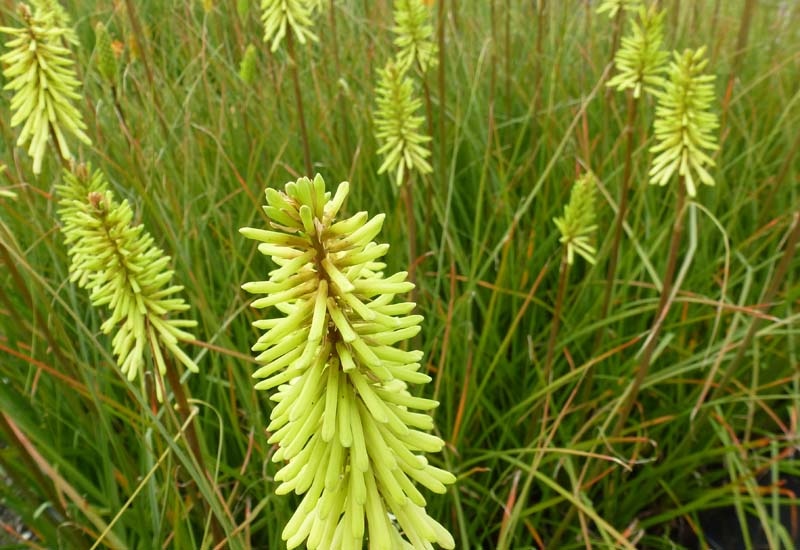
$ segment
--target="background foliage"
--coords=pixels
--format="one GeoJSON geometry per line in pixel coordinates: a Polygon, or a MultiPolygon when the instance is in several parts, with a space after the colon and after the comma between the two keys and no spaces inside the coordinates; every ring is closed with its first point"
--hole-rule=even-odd
{"type": "MultiPolygon", "coordinates": [[[[415,181],[419,310],[426,318],[420,340],[433,379],[424,395],[442,401],[434,420],[447,448],[434,460],[460,477],[446,496],[429,496],[428,512],[452,530],[459,548],[674,548],[704,534],[709,511],[730,507],[732,517],[760,524],[771,547],[794,547],[776,520],[795,496],[780,480],[798,472],[794,454],[800,398],[798,319],[800,257],[790,261],[778,285],[781,263],[797,244],[788,237],[797,220],[800,134],[800,6],[790,1],[664,1],[668,48],[708,46],[721,120],[715,188],[703,186],[689,208],[679,264],[679,287],[636,407],[618,438],[609,433],[654,316],[672,224],[675,186],[647,186],[653,103],[647,98],[637,119],[633,190],[609,317],[599,318],[612,225],[624,155],[625,97],[604,88],[615,22],[595,13],[596,3],[439,0],[431,6],[439,41],[439,64],[425,76],[432,107],[432,174],[415,181]],[[557,289],[560,247],[553,217],[561,213],[577,173],[589,167],[598,175],[598,264],[575,261],[567,283],[550,383],[542,370],[557,289]]],[[[261,192],[302,175],[303,158],[287,55],[263,45],[258,5],[253,1],[67,0],[80,44],[73,47],[84,86],[82,107],[93,143],[79,154],[102,170],[169,255],[199,325],[191,352],[201,373],[184,376],[197,413],[211,480],[205,477],[187,449],[175,411],[156,402],[150,374],[145,392],[121,377],[100,327],[103,313],[90,307],[87,294],[68,282],[68,260],[55,213],[59,163],[51,157],[36,178],[5,113],[0,119],[0,157],[8,166],[2,177],[18,199],[0,198],[0,461],[5,541],[20,547],[85,548],[105,533],[98,546],[276,548],[297,500],[274,495],[272,452],[265,433],[270,404],[249,378],[255,368],[248,348],[256,338],[242,281],[263,279],[269,266],[237,228],[263,225],[261,192]],[[120,52],[118,80],[113,89],[96,69],[93,28],[103,21],[120,52]],[[253,85],[238,78],[240,62],[249,43],[258,45],[253,85]]],[[[408,266],[402,200],[389,175],[379,176],[372,120],[376,72],[393,53],[390,2],[341,0],[316,12],[318,43],[296,48],[313,163],[328,182],[351,181],[347,212],[388,213],[381,238],[390,244],[389,271],[408,266]]],[[[0,23],[14,24],[14,4],[4,1],[0,23]]]]}

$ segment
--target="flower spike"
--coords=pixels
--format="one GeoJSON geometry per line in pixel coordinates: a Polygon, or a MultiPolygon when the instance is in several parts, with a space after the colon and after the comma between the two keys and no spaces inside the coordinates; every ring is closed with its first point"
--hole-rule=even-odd
{"type": "Polygon", "coordinates": [[[382,259],[389,247],[375,242],[384,220],[383,214],[370,219],[364,211],[342,220],[339,215],[350,186],[345,181],[331,197],[320,175],[312,181],[305,177],[285,185],[284,193],[267,188],[265,212],[271,221],[271,229],[242,228],[242,235],[260,242],[259,250],[277,265],[267,280],[242,285],[246,291],[263,296],[251,303],[255,308],[275,308],[280,316],[253,322],[256,328],[265,331],[253,347],[261,366],[254,374],[257,389],[274,389],[269,442],[280,446],[272,460],[285,463],[275,476],[278,494],[296,493],[304,496],[282,533],[289,549],[305,544],[309,549],[361,550],[366,535],[372,548],[432,548],[432,543],[451,549],[455,543],[449,532],[425,512],[426,501],[414,482],[440,494],[456,479],[451,473],[431,465],[421,453],[439,452],[445,443],[427,432],[434,426],[431,417],[423,412],[437,407],[438,402],[411,395],[407,385],[431,381],[421,369],[422,352],[401,350],[399,343],[419,333],[422,316],[411,314],[415,303],[393,303],[395,297],[412,289],[404,271],[387,277],[382,259]]]}
{"type": "Polygon", "coordinates": [[[628,12],[637,10],[641,4],[641,0],[604,0],[601,4],[596,13],[600,14],[607,13],[609,19],[614,19],[621,10],[628,12]]]}
{"type": "Polygon", "coordinates": [[[666,70],[666,62],[669,54],[662,49],[663,37],[663,28],[665,11],[657,11],[654,6],[648,10],[641,6],[639,10],[639,22],[634,22],[630,36],[624,37],[620,48],[617,52],[615,58],[615,65],[618,74],[608,82],[607,86],[616,88],[619,92],[633,88],[633,97],[639,99],[642,90],[654,94],[656,86],[664,85],[662,75],[666,70]]]}
{"type": "Polygon", "coordinates": [[[32,0],[32,4],[35,10],[36,17],[45,20],[49,25],[64,29],[64,39],[69,43],[75,46],[80,44],[78,37],[73,28],[72,19],[65,9],[58,0],[32,0]]]}
{"type": "Polygon", "coordinates": [[[318,39],[311,29],[313,25],[312,18],[312,8],[308,0],[262,0],[262,20],[264,27],[264,42],[271,42],[271,51],[276,51],[287,32],[293,32],[299,43],[304,44],[309,40],[316,42],[318,39]]]}
{"type": "Polygon", "coordinates": [[[111,37],[106,27],[102,22],[98,22],[95,27],[95,51],[97,67],[100,74],[108,83],[114,85],[116,81],[117,71],[117,64],[113,49],[111,37]]]}
{"type": "Polygon", "coordinates": [[[432,153],[423,145],[432,140],[421,132],[421,128],[425,119],[415,113],[423,105],[419,98],[414,97],[413,83],[394,62],[389,62],[385,68],[378,70],[379,80],[377,91],[377,111],[375,115],[376,136],[381,144],[377,154],[384,155],[384,161],[378,170],[378,175],[390,171],[395,171],[395,182],[399,187],[404,182],[406,171],[416,170],[423,174],[432,173],[432,168],[427,159],[432,153]]]}
{"type": "MultiPolygon", "coordinates": [[[[199,371],[195,362],[178,346],[178,342],[193,340],[193,336],[182,329],[198,325],[195,321],[168,318],[168,314],[186,311],[190,308],[183,299],[175,296],[184,287],[168,285],[174,272],[166,269],[170,259],[154,244],[154,240],[142,225],[132,225],[133,213],[127,200],[120,203],[116,201],[102,173],[79,165],[74,172],[64,171],[64,183],[55,187],[60,196],[59,215],[63,224],[62,230],[71,260],[70,280],[89,290],[92,304],[97,307],[107,305],[112,314],[100,327],[106,335],[119,326],[111,344],[122,373],[132,382],[143,368],[148,350],[161,374],[165,374],[167,366],[161,351],[167,351],[192,372],[199,371]]],[[[159,399],[161,399],[160,386],[156,384],[159,399]]]]}
{"type": "Polygon", "coordinates": [[[23,3],[19,8],[25,24],[22,28],[0,27],[0,32],[13,36],[6,44],[9,51],[0,57],[0,61],[5,65],[3,73],[7,81],[5,88],[14,91],[10,106],[14,114],[11,120],[11,127],[23,125],[16,146],[23,146],[30,141],[28,152],[34,159],[33,173],[39,175],[48,139],[52,135],[63,159],[70,159],[71,155],[65,136],[65,131],[70,133],[86,144],[91,144],[91,139],[83,132],[87,128],[81,115],[71,102],[82,98],[76,91],[81,85],[77,79],[70,53],[60,42],[67,32],[65,28],[55,26],[38,14],[34,16],[23,3]]]}
{"type": "Polygon", "coordinates": [[[437,65],[437,47],[433,39],[433,27],[429,20],[430,15],[429,10],[422,0],[395,0],[394,15],[395,24],[392,29],[396,36],[394,43],[398,48],[397,61],[402,71],[406,71],[416,64],[424,72],[437,65]]]}
{"type": "Polygon", "coordinates": [[[255,76],[257,59],[257,52],[256,48],[253,44],[249,44],[246,49],[243,57],[240,63],[239,74],[240,79],[245,83],[249,85],[253,84],[255,80],[255,76]]]}
{"type": "Polygon", "coordinates": [[[650,149],[655,155],[649,175],[651,184],[666,185],[676,172],[684,179],[688,196],[694,197],[697,191],[696,180],[713,187],[715,181],[706,168],[716,164],[706,151],[718,150],[717,139],[713,132],[719,125],[717,115],[709,110],[714,100],[714,75],[702,74],[708,63],[705,57],[705,47],[695,51],[687,50],[682,54],[675,52],[669,71],[669,80],[664,82],[663,90],[656,92],[658,101],[654,131],[658,143],[650,149]]]}
{"type": "Polygon", "coordinates": [[[561,233],[560,242],[566,246],[567,258],[567,263],[571,265],[574,261],[574,254],[578,254],[591,264],[595,264],[596,248],[590,243],[597,226],[593,223],[595,219],[594,201],[596,186],[596,177],[592,172],[588,172],[576,181],[571,191],[569,203],[565,207],[563,217],[554,217],[554,222],[561,233]]]}

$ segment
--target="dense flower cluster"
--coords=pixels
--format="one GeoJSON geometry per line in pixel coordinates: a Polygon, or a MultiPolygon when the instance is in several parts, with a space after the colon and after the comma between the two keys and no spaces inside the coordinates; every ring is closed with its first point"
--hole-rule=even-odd
{"type": "Polygon", "coordinates": [[[271,42],[271,51],[276,51],[288,32],[292,32],[300,44],[305,44],[308,40],[317,41],[317,37],[311,29],[313,25],[312,18],[312,7],[307,0],[262,0],[262,21],[264,28],[264,42],[271,42]]]}
{"type": "Polygon", "coordinates": [[[396,36],[394,43],[398,47],[397,58],[397,63],[404,72],[416,64],[423,72],[437,65],[437,47],[433,40],[433,27],[429,20],[430,16],[429,9],[422,0],[394,0],[394,17],[395,23],[392,29],[396,36]]]}
{"type": "Polygon", "coordinates": [[[598,14],[607,13],[608,17],[611,19],[615,18],[621,10],[626,11],[636,11],[641,5],[641,0],[604,0],[601,4],[597,11],[598,14]]]}
{"type": "Polygon", "coordinates": [[[285,193],[267,188],[265,209],[273,230],[242,228],[244,236],[259,241],[259,250],[277,263],[268,280],[244,284],[245,291],[265,295],[253,301],[254,308],[275,308],[280,316],[256,321],[253,326],[265,332],[253,347],[262,366],[256,371],[257,389],[279,389],[270,398],[277,403],[271,414],[269,442],[280,446],[272,460],[286,463],[274,477],[280,484],[275,492],[305,495],[282,533],[290,549],[306,542],[307,548],[360,550],[367,535],[372,548],[431,548],[431,542],[452,549],[455,541],[445,528],[425,513],[426,502],[414,481],[439,494],[455,479],[453,475],[430,464],[420,452],[439,452],[444,441],[426,432],[434,427],[431,417],[420,412],[435,408],[439,403],[410,394],[408,384],[429,382],[429,376],[420,371],[422,352],[402,350],[397,344],[419,333],[422,316],[411,314],[415,304],[407,302],[394,303],[395,295],[407,293],[413,286],[402,272],[384,277],[381,259],[390,247],[373,241],[383,225],[384,215],[369,218],[366,212],[336,221],[350,186],[342,182],[332,198],[319,175],[312,181],[305,177],[285,185],[285,193]]]}
{"type": "Polygon", "coordinates": [[[695,51],[687,50],[682,54],[675,52],[669,71],[669,79],[664,83],[663,90],[656,92],[658,101],[654,131],[658,143],[650,149],[655,155],[650,172],[650,183],[665,186],[676,172],[683,177],[689,197],[695,196],[697,189],[696,180],[712,187],[715,181],[706,168],[716,164],[707,152],[719,149],[714,131],[719,125],[718,116],[709,110],[715,99],[713,83],[716,76],[703,74],[708,62],[705,56],[705,47],[695,51]]]}
{"type": "Polygon", "coordinates": [[[112,313],[101,326],[101,332],[108,334],[119,327],[111,343],[122,373],[133,381],[143,369],[148,352],[161,373],[166,373],[166,364],[162,352],[168,351],[191,371],[198,372],[197,364],[177,345],[181,341],[193,340],[194,336],[182,329],[195,326],[197,321],[168,318],[169,314],[186,311],[189,307],[182,298],[174,296],[184,288],[169,284],[174,272],[167,269],[170,259],[157,247],[143,225],[132,225],[133,213],[127,200],[120,203],[115,200],[102,172],[89,170],[81,166],[73,172],[64,170],[63,184],[56,186],[60,197],[59,212],[70,259],[70,280],[89,290],[92,304],[97,307],[106,305],[112,313]]]}
{"type": "Polygon", "coordinates": [[[377,152],[385,158],[378,171],[378,175],[390,171],[395,171],[395,181],[398,186],[403,184],[407,171],[416,170],[422,174],[431,173],[433,169],[427,159],[431,154],[425,145],[432,138],[422,133],[421,129],[425,118],[416,114],[422,103],[419,98],[414,97],[413,83],[396,64],[391,62],[383,69],[379,69],[379,81],[377,89],[377,110],[375,114],[376,137],[382,145],[377,152]]]}
{"type": "Polygon", "coordinates": [[[576,253],[581,256],[589,263],[594,264],[595,260],[596,249],[591,242],[596,229],[594,204],[596,187],[596,178],[593,173],[588,172],[576,181],[571,191],[569,203],[565,206],[563,217],[557,217],[553,220],[561,234],[560,242],[566,246],[568,264],[572,264],[576,253]]]}
{"type": "Polygon", "coordinates": [[[98,22],[95,28],[95,54],[98,71],[103,78],[109,83],[114,84],[116,80],[117,70],[117,64],[113,49],[111,37],[106,27],[102,22],[98,22]]]}
{"type": "Polygon", "coordinates": [[[639,98],[643,90],[649,93],[654,93],[657,86],[663,83],[662,74],[666,72],[666,62],[668,58],[668,53],[662,49],[663,37],[663,30],[665,11],[657,11],[654,7],[648,10],[641,6],[639,10],[639,22],[634,22],[630,36],[623,37],[621,46],[615,57],[616,76],[609,81],[607,85],[621,91],[632,88],[634,98],[639,98]]]}
{"type": "Polygon", "coordinates": [[[86,126],[79,111],[71,102],[82,99],[77,90],[81,85],[77,79],[70,53],[61,43],[67,29],[53,25],[52,18],[45,17],[38,11],[34,16],[25,5],[21,5],[20,11],[25,24],[21,28],[0,27],[0,32],[11,35],[11,39],[5,45],[9,51],[0,57],[0,61],[5,66],[3,73],[7,82],[4,89],[15,91],[10,106],[14,114],[11,120],[11,127],[23,125],[16,145],[21,147],[30,141],[28,152],[33,158],[33,173],[39,175],[49,137],[53,137],[63,159],[72,159],[64,132],[69,132],[88,145],[92,141],[84,132],[86,126]]]}

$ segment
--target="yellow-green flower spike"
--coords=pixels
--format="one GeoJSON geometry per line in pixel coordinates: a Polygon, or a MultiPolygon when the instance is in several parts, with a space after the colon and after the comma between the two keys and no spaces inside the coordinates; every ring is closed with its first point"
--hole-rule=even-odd
{"type": "Polygon", "coordinates": [[[246,49],[240,64],[239,75],[240,78],[245,84],[252,85],[255,79],[255,74],[257,58],[257,52],[256,47],[251,43],[246,49]]]}
{"type": "Polygon", "coordinates": [[[663,37],[663,28],[665,11],[658,11],[654,6],[647,10],[643,6],[639,8],[639,22],[634,22],[629,36],[624,37],[615,57],[615,65],[617,73],[606,85],[621,91],[632,89],[634,98],[639,98],[643,90],[649,93],[654,93],[656,87],[663,84],[662,74],[666,72],[666,63],[669,54],[662,49],[663,37]]]}
{"type": "Polygon", "coordinates": [[[79,45],[79,41],[72,24],[72,19],[58,0],[32,0],[32,4],[35,10],[36,17],[42,19],[52,26],[64,29],[64,39],[69,43],[73,45],[79,45]]]}
{"type": "Polygon", "coordinates": [[[262,0],[262,20],[264,28],[264,42],[271,42],[271,51],[275,52],[288,32],[292,32],[299,43],[304,44],[309,40],[316,42],[318,39],[311,29],[313,27],[312,10],[308,0],[262,0]]]}
{"type": "Polygon", "coordinates": [[[666,185],[675,173],[683,177],[688,195],[694,197],[697,191],[697,180],[712,187],[715,181],[706,168],[716,164],[707,152],[719,149],[714,131],[719,125],[718,116],[710,110],[715,98],[713,83],[716,76],[702,73],[708,64],[704,47],[695,51],[685,50],[683,54],[674,53],[674,59],[669,68],[669,79],[664,82],[663,90],[655,92],[658,99],[654,129],[655,138],[659,142],[650,149],[655,155],[649,175],[651,184],[666,185]]]}
{"type": "Polygon", "coordinates": [[[350,185],[341,183],[332,197],[320,175],[312,181],[305,177],[286,184],[284,193],[267,188],[265,212],[271,221],[271,229],[242,228],[242,235],[260,242],[259,250],[277,265],[267,280],[244,284],[245,291],[263,295],[251,304],[257,308],[275,307],[280,316],[254,322],[254,326],[264,332],[252,348],[258,354],[257,389],[279,389],[270,397],[276,404],[270,416],[269,442],[280,446],[272,460],[284,464],[275,476],[278,494],[305,495],[281,535],[291,550],[305,543],[308,549],[361,550],[366,536],[372,549],[454,547],[453,536],[425,512],[426,500],[415,484],[441,494],[456,477],[430,464],[423,454],[441,451],[444,441],[428,433],[433,427],[432,418],[423,412],[435,408],[438,402],[411,395],[407,384],[427,383],[431,378],[421,370],[422,352],[402,350],[398,343],[417,335],[423,317],[411,314],[415,304],[406,302],[393,303],[395,297],[411,291],[404,272],[385,277],[382,259],[389,247],[375,242],[384,220],[383,214],[370,218],[364,211],[344,219],[338,219],[350,185]]]}
{"type": "Polygon", "coordinates": [[[574,261],[574,257],[576,253],[582,257],[591,264],[595,264],[596,249],[592,244],[594,233],[597,227],[594,223],[595,219],[595,209],[594,205],[596,186],[596,178],[593,173],[587,172],[576,181],[571,191],[569,203],[565,206],[563,217],[557,217],[553,220],[561,234],[560,242],[566,247],[567,263],[571,265],[574,261]]]}
{"type": "MultiPolygon", "coordinates": [[[[60,196],[59,213],[71,263],[70,280],[89,290],[92,304],[96,307],[106,305],[111,313],[101,326],[101,332],[108,334],[119,327],[112,341],[113,351],[122,373],[132,382],[143,369],[148,354],[162,375],[167,371],[163,354],[165,350],[192,372],[198,372],[197,364],[177,345],[195,338],[183,329],[197,326],[197,321],[171,318],[171,314],[187,311],[190,307],[177,295],[184,287],[169,284],[174,272],[167,269],[170,260],[156,244],[143,225],[132,225],[133,213],[128,201],[116,202],[102,172],[79,166],[74,173],[64,170],[63,184],[56,187],[60,196]]],[[[156,385],[160,399],[160,385],[156,385]]]]}
{"type": "Polygon", "coordinates": [[[95,52],[97,68],[102,77],[110,84],[114,84],[116,80],[117,70],[116,58],[113,51],[111,36],[105,26],[102,22],[98,22],[95,27],[95,52]]]}
{"type": "Polygon", "coordinates": [[[29,142],[28,153],[33,159],[33,174],[40,174],[47,143],[52,134],[62,158],[68,159],[72,157],[64,133],[71,133],[87,145],[92,142],[84,132],[86,127],[81,114],[71,102],[82,98],[76,91],[82,84],[77,80],[69,50],[60,43],[66,29],[52,25],[45,20],[31,14],[27,6],[21,5],[20,9],[25,25],[20,28],[0,27],[0,32],[11,35],[11,39],[5,45],[8,51],[0,57],[0,61],[4,66],[3,73],[7,82],[4,89],[15,92],[9,107],[14,113],[11,122],[11,127],[22,126],[16,145],[22,147],[29,142]]]}
{"type": "Polygon", "coordinates": [[[375,114],[376,136],[381,145],[377,153],[383,156],[384,160],[377,173],[395,172],[395,181],[398,186],[402,185],[405,179],[406,172],[415,170],[423,174],[432,173],[432,168],[427,159],[431,154],[425,144],[431,140],[430,136],[424,135],[421,130],[425,118],[416,114],[422,105],[421,99],[414,97],[413,83],[395,63],[389,62],[385,68],[378,70],[379,80],[376,92],[377,98],[377,110],[375,114]]]}
{"type": "Polygon", "coordinates": [[[394,42],[398,49],[397,56],[397,62],[401,69],[405,71],[417,64],[424,73],[437,64],[437,47],[433,39],[433,26],[430,22],[430,15],[429,10],[422,0],[395,0],[394,7],[394,19],[395,23],[392,29],[396,36],[394,42]]]}
{"type": "Polygon", "coordinates": [[[597,10],[597,14],[607,13],[609,19],[614,19],[621,10],[626,11],[636,11],[641,5],[641,0],[604,0],[597,10]]]}

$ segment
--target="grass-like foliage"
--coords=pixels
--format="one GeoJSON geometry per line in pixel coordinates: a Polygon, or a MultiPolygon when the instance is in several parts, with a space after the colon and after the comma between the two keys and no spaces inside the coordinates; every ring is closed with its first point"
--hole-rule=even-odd
{"type": "Polygon", "coordinates": [[[718,149],[715,131],[719,127],[718,116],[711,109],[715,99],[713,83],[716,76],[703,73],[709,62],[705,57],[705,47],[694,51],[686,50],[682,53],[674,52],[674,59],[669,68],[669,79],[664,82],[663,89],[656,93],[658,101],[654,131],[658,143],[650,149],[655,155],[650,171],[651,183],[665,186],[677,172],[684,179],[689,197],[695,197],[697,190],[697,181],[713,187],[715,181],[706,168],[716,163],[708,154],[718,149]]]}
{"type": "Polygon", "coordinates": [[[649,10],[641,6],[638,11],[638,22],[634,22],[629,36],[623,37],[621,46],[615,57],[615,66],[617,74],[606,84],[620,91],[632,89],[635,98],[639,98],[643,90],[652,94],[663,82],[662,74],[666,72],[667,68],[666,63],[669,56],[668,52],[663,49],[663,28],[666,11],[657,9],[654,4],[649,10]]]}
{"type": "Polygon", "coordinates": [[[81,99],[78,89],[81,85],[76,76],[70,51],[63,46],[62,40],[67,30],[56,25],[53,16],[39,10],[33,14],[24,4],[19,7],[24,26],[18,27],[0,27],[0,31],[13,37],[5,43],[7,52],[0,57],[0,62],[4,65],[3,74],[7,81],[4,88],[14,92],[10,107],[14,113],[10,123],[12,127],[23,125],[17,140],[17,146],[28,144],[28,152],[33,159],[33,174],[40,174],[48,140],[52,136],[63,159],[72,158],[66,134],[71,134],[86,144],[91,144],[81,112],[74,106],[74,101],[81,99]]]}
{"type": "Polygon", "coordinates": [[[428,160],[431,154],[426,145],[432,138],[423,133],[424,117],[418,114],[423,102],[414,95],[414,83],[395,62],[390,61],[384,68],[378,70],[379,81],[376,89],[377,99],[377,108],[375,112],[375,134],[381,145],[377,153],[383,157],[383,161],[378,170],[378,174],[394,173],[394,181],[399,186],[403,184],[410,173],[415,170],[421,174],[431,173],[433,169],[428,160]]]}
{"type": "Polygon", "coordinates": [[[384,222],[383,214],[370,219],[365,211],[343,219],[339,214],[349,190],[349,183],[341,183],[332,198],[321,176],[305,178],[286,184],[284,193],[267,188],[265,211],[274,230],[242,228],[244,236],[259,241],[259,251],[278,265],[267,280],[244,284],[244,291],[266,295],[251,303],[257,308],[275,307],[282,316],[253,322],[255,327],[265,331],[253,347],[262,366],[252,376],[263,379],[255,388],[279,390],[270,398],[277,403],[270,414],[270,442],[280,447],[271,460],[286,463],[275,476],[279,495],[294,491],[304,497],[281,535],[291,549],[307,541],[308,548],[361,550],[366,533],[373,548],[426,548],[434,541],[445,548],[455,548],[451,534],[425,512],[426,501],[414,481],[439,494],[456,479],[450,473],[432,465],[419,452],[439,452],[445,443],[440,438],[425,433],[434,426],[430,416],[417,412],[436,408],[438,402],[413,396],[407,385],[431,381],[421,369],[422,352],[405,350],[400,344],[419,333],[422,316],[412,314],[415,303],[394,301],[396,296],[412,290],[405,271],[385,277],[382,259],[389,247],[374,241],[384,222]]]}
{"type": "Polygon", "coordinates": [[[121,372],[132,382],[142,371],[149,356],[163,376],[167,367],[163,353],[167,352],[194,373],[198,371],[197,364],[179,347],[179,342],[194,339],[193,335],[183,330],[197,325],[196,321],[174,318],[169,315],[187,311],[190,306],[176,294],[184,288],[170,283],[174,272],[168,268],[171,258],[155,245],[153,238],[141,224],[132,224],[134,215],[127,200],[117,202],[101,171],[79,166],[73,172],[64,170],[64,183],[57,187],[60,196],[59,213],[70,260],[70,280],[90,291],[91,302],[95,307],[106,306],[111,314],[99,328],[108,335],[116,330],[112,344],[121,372]]]}
{"type": "Polygon", "coordinates": [[[740,0],[574,0],[56,0],[30,0],[29,17],[20,17],[16,0],[0,3],[6,71],[0,118],[0,548],[201,549],[433,550],[437,548],[512,550],[800,548],[791,519],[800,505],[797,432],[800,415],[800,92],[800,6],[797,2],[740,0]],[[72,115],[66,123],[40,106],[39,98],[72,115]],[[93,142],[87,147],[69,128],[73,125],[93,142]],[[72,155],[59,153],[57,129],[72,155]]]}

